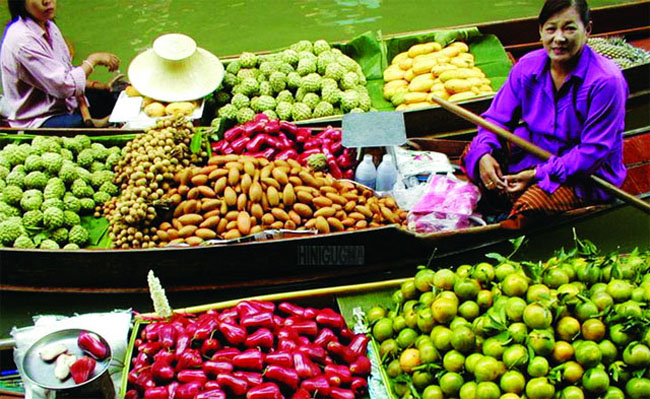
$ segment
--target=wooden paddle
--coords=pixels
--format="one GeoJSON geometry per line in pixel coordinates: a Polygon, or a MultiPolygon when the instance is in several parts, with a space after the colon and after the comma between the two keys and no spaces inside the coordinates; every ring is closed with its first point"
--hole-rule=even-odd
{"type": "MultiPolygon", "coordinates": [[[[433,101],[437,103],[443,108],[461,117],[466,120],[482,127],[496,134],[502,138],[516,145],[543,160],[549,159],[553,154],[519,137],[475,114],[455,104],[434,95],[428,97],[433,101]]],[[[593,174],[588,177],[594,183],[608,192],[617,198],[639,209],[647,214],[650,214],[650,204],[639,199],[598,176],[593,174]]]]}

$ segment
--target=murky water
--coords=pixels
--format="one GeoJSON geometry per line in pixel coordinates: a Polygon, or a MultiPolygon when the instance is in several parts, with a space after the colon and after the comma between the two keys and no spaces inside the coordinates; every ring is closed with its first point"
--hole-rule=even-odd
{"type": "MultiPolygon", "coordinates": [[[[244,51],[256,51],[280,48],[302,39],[337,41],[347,40],[368,30],[380,30],[385,33],[393,33],[530,16],[537,15],[542,4],[542,0],[501,0],[494,2],[480,0],[239,0],[59,0],[56,22],[74,47],[77,63],[93,51],[110,51],[118,55],[123,63],[121,70],[126,71],[129,62],[139,53],[148,48],[156,37],[166,32],[181,32],[192,36],[200,46],[219,56],[238,54],[244,51]]],[[[626,3],[630,0],[591,0],[592,7],[626,3]]],[[[9,20],[6,2],[0,3],[0,22],[9,20]]],[[[99,77],[106,77],[99,72],[99,77]]]]}

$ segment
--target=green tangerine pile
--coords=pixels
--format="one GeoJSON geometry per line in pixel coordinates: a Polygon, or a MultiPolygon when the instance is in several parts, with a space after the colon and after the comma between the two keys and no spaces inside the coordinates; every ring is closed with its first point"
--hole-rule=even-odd
{"type": "Polygon", "coordinates": [[[495,266],[486,262],[435,271],[422,267],[413,279],[408,280],[392,295],[398,309],[389,311],[379,305],[366,311],[393,392],[399,397],[430,399],[454,398],[467,399],[581,399],[585,398],[632,399],[650,398],[650,274],[650,254],[639,254],[599,256],[574,252],[563,252],[543,263],[514,262],[504,258],[495,266]]]}
{"type": "Polygon", "coordinates": [[[29,142],[7,144],[0,152],[0,243],[5,247],[53,249],[79,249],[88,244],[89,233],[81,224],[80,215],[93,214],[96,206],[101,205],[118,193],[118,187],[113,183],[114,173],[110,170],[121,160],[121,149],[117,147],[106,148],[102,143],[92,143],[89,137],[80,135],[71,138],[36,136],[29,142]]]}
{"type": "Polygon", "coordinates": [[[256,113],[264,113],[271,119],[277,119],[298,121],[313,118],[325,117],[350,112],[366,112],[371,110],[371,101],[366,88],[366,79],[359,64],[336,48],[332,48],[325,40],[310,41],[303,40],[293,44],[287,49],[277,54],[261,55],[244,52],[238,59],[228,63],[222,86],[214,95],[218,105],[217,116],[213,121],[213,125],[222,121],[242,123],[252,120],[256,113]]]}

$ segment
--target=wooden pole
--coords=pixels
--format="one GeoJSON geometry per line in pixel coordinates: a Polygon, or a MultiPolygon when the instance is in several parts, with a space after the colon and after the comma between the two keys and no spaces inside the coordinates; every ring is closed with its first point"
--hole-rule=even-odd
{"type": "MultiPolygon", "coordinates": [[[[445,109],[461,117],[466,120],[484,128],[512,143],[543,160],[549,159],[553,154],[519,137],[475,114],[455,104],[434,95],[429,95],[431,99],[445,109]]],[[[622,201],[639,209],[647,214],[650,214],[650,204],[639,199],[598,176],[592,174],[588,177],[594,183],[622,201]]]]}

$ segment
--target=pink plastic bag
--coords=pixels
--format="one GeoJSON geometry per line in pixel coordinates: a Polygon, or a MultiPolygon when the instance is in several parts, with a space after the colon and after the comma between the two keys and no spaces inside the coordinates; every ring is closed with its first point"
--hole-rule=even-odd
{"type": "Polygon", "coordinates": [[[478,217],[473,213],[480,198],[480,190],[470,182],[465,182],[445,176],[432,174],[427,184],[428,188],[424,194],[411,210],[408,215],[408,225],[411,230],[420,233],[428,233],[466,228],[472,225],[472,221],[478,217]]]}

